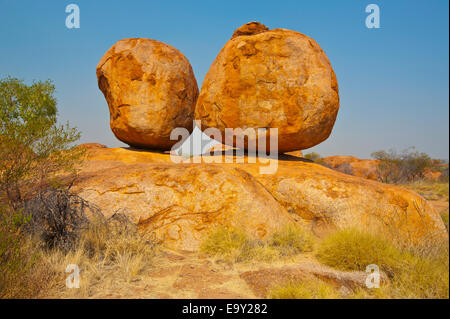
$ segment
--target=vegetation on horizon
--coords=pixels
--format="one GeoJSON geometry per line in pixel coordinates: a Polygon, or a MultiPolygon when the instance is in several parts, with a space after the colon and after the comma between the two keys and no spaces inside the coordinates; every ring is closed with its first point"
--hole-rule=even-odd
{"type": "Polygon", "coordinates": [[[443,163],[439,160],[433,160],[425,153],[416,151],[414,147],[411,147],[400,153],[392,149],[386,152],[382,150],[374,152],[370,155],[374,158],[379,161],[377,172],[378,177],[381,182],[396,184],[421,180],[425,178],[426,169],[432,169],[435,171],[442,171],[443,179],[446,176],[448,183],[448,167],[438,165],[443,163]],[[445,175],[445,169],[447,172],[445,175]]]}

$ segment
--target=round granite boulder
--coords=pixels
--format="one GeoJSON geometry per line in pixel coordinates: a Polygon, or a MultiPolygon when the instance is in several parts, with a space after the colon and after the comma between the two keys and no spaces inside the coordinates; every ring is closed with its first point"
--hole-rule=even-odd
{"type": "MultiPolygon", "coordinates": [[[[225,140],[225,128],[241,128],[242,135],[246,134],[244,149],[253,148],[251,141],[256,143],[257,136],[247,129],[270,128],[278,128],[278,152],[286,152],[310,148],[328,138],[331,133],[339,108],[339,99],[337,79],[328,58],[318,44],[311,38],[298,32],[285,29],[268,30],[266,26],[257,22],[251,22],[237,29],[215,59],[204,80],[197,103],[195,113],[196,120],[201,120],[201,129],[216,128],[222,132],[222,143],[236,146],[236,138],[225,140]]],[[[266,139],[268,142],[269,130],[266,130],[266,139]]]]}
{"type": "Polygon", "coordinates": [[[182,127],[187,129],[191,132],[193,128],[193,116],[198,93],[197,83],[191,66],[188,60],[181,52],[167,44],[155,40],[138,38],[120,40],[105,53],[97,67],[98,84],[108,103],[110,114],[110,126],[116,137],[123,142],[135,147],[168,150],[178,141],[170,139],[170,132],[177,127],[182,127]]]}

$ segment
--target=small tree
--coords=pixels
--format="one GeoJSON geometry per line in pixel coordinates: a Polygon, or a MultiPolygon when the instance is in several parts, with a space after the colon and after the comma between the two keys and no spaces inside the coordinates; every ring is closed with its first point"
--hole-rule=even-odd
{"type": "Polygon", "coordinates": [[[377,174],[380,181],[387,183],[397,183],[416,180],[424,177],[425,169],[432,165],[432,160],[426,153],[415,151],[415,147],[411,147],[398,154],[396,151],[392,149],[387,152],[382,150],[372,153],[371,156],[379,161],[379,164],[377,168],[377,174]]]}
{"type": "Polygon", "coordinates": [[[72,148],[72,143],[78,140],[80,135],[76,128],[71,128],[68,123],[64,125],[57,125],[57,113],[56,100],[54,96],[54,85],[48,80],[44,82],[35,82],[29,86],[15,78],[8,77],[0,81],[0,195],[3,194],[15,208],[23,201],[23,191],[34,189],[39,186],[53,184],[58,182],[58,176],[64,173],[75,172],[76,163],[80,160],[83,152],[80,148],[72,148]]]}

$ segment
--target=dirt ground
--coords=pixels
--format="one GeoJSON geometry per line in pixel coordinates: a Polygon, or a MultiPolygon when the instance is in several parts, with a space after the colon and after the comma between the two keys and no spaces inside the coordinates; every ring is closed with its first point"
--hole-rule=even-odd
{"type": "Polygon", "coordinates": [[[363,272],[342,272],[324,266],[318,263],[311,254],[303,254],[288,260],[278,262],[266,263],[262,262],[230,265],[220,260],[197,253],[179,252],[164,250],[159,253],[153,263],[154,266],[150,267],[131,282],[126,282],[119,277],[109,278],[107,282],[100,282],[90,287],[88,295],[80,295],[75,288],[70,289],[61,285],[43,298],[132,298],[163,299],[181,298],[194,299],[198,298],[207,299],[217,299],[268,298],[271,288],[295,280],[308,280],[316,278],[329,282],[341,291],[343,296],[351,292],[353,288],[360,287],[364,285],[367,274],[363,272]]]}

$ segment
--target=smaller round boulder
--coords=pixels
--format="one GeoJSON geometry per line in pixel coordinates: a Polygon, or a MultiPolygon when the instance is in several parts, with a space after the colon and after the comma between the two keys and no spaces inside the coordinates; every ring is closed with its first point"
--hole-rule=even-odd
{"type": "Polygon", "coordinates": [[[110,114],[110,126],[115,136],[123,142],[133,147],[168,150],[178,141],[170,139],[170,134],[173,129],[179,127],[185,128],[191,133],[193,128],[193,117],[195,105],[198,95],[198,86],[191,66],[187,58],[175,48],[159,41],[141,38],[121,39],[104,54],[97,67],[98,84],[108,103],[110,114]]]}

